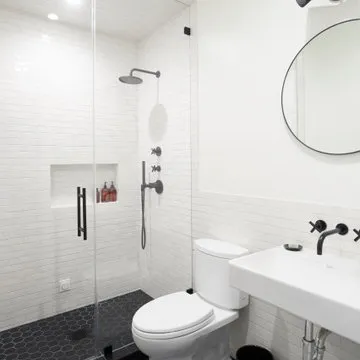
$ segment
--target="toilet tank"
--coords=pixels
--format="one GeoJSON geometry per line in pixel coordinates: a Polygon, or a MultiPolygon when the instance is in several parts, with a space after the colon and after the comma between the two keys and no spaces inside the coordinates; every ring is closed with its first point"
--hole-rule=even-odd
{"type": "Polygon", "coordinates": [[[194,270],[194,275],[195,291],[205,300],[221,308],[234,310],[242,308],[248,305],[249,301],[249,295],[241,291],[230,286],[230,278],[229,274],[230,270],[229,260],[236,258],[241,257],[249,253],[248,250],[237,245],[222,241],[210,239],[197,239],[195,243],[194,270]]]}

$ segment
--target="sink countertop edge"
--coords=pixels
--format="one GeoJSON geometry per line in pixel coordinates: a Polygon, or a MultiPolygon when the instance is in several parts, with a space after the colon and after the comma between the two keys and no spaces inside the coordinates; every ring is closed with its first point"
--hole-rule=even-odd
{"type": "Polygon", "coordinates": [[[266,277],[260,273],[254,272],[246,268],[242,268],[237,263],[238,258],[230,261],[230,284],[234,287],[242,290],[257,298],[261,299],[275,306],[285,310],[303,319],[311,321],[353,341],[360,343],[360,334],[356,335],[360,322],[360,313],[355,309],[327,298],[323,298],[316,294],[313,294],[296,287],[291,287],[286,283],[266,277]],[[273,281],[273,288],[269,291],[266,281],[273,281]],[[284,302],[284,297],[288,298],[284,302]],[[325,301],[327,306],[323,306],[325,301]],[[357,316],[353,316],[356,311],[357,316]],[[329,313],[335,315],[329,316],[329,313]]]}

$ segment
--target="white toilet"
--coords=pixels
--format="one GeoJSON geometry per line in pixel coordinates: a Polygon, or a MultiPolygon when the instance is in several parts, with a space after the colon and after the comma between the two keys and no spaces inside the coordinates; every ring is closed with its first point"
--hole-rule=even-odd
{"type": "Polygon", "coordinates": [[[249,299],[248,295],[229,286],[229,260],[248,254],[248,250],[236,245],[220,241],[208,239],[200,239],[195,242],[194,270],[195,292],[192,296],[184,291],[161,297],[146,304],[137,311],[133,318],[132,325],[132,332],[134,340],[139,349],[153,360],[230,360],[229,345],[229,324],[238,318],[238,310],[248,305],[249,299]]]}

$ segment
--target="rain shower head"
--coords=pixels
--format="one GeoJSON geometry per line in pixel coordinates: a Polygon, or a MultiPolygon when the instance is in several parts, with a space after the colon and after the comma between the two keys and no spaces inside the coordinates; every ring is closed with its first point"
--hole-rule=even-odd
{"type": "Polygon", "coordinates": [[[153,75],[159,78],[161,75],[160,71],[154,72],[142,69],[135,68],[131,70],[130,75],[126,76],[121,76],[119,79],[119,81],[126,84],[135,85],[141,84],[144,81],[139,77],[137,77],[132,74],[135,72],[140,72],[153,75]]]}
{"type": "Polygon", "coordinates": [[[133,85],[137,85],[142,83],[144,81],[141,78],[130,75],[128,76],[123,76],[119,78],[119,81],[126,84],[133,85]]]}

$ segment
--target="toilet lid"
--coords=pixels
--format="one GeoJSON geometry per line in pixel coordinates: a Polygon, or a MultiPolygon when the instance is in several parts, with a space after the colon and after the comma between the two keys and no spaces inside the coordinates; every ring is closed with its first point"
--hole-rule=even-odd
{"type": "Polygon", "coordinates": [[[198,330],[200,324],[207,325],[213,316],[213,310],[212,306],[199,298],[198,296],[190,295],[185,292],[178,292],[154,300],[146,304],[137,311],[133,318],[133,328],[149,334],[166,334],[176,332],[180,332],[184,335],[191,332],[196,327],[198,330]],[[189,330],[188,332],[183,330],[189,330]]]}

